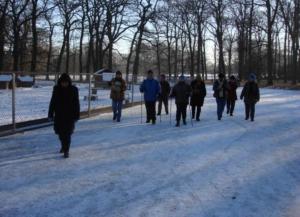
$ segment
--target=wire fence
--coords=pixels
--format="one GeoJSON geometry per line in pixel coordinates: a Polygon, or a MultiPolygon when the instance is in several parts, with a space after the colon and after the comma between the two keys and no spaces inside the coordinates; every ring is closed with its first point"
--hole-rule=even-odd
{"type": "MultiPolygon", "coordinates": [[[[46,74],[40,73],[33,76],[28,73],[0,73],[0,132],[6,130],[15,131],[20,126],[27,124],[34,124],[37,120],[46,119],[48,115],[48,108],[54,86],[59,76],[58,74],[46,74]]],[[[74,75],[70,74],[74,85],[79,89],[80,109],[83,114],[88,117],[96,113],[97,110],[111,107],[110,89],[107,78],[103,81],[103,75],[95,74],[90,74],[74,75]]],[[[140,78],[138,82],[133,82],[131,81],[127,83],[127,89],[125,93],[125,97],[124,104],[128,104],[141,101],[141,94],[139,91],[139,83],[144,78],[140,78]]]]}

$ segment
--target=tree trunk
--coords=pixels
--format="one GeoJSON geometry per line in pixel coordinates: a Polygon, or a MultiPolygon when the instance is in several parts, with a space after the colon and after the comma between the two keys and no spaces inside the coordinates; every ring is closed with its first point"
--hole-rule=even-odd
{"type": "Polygon", "coordinates": [[[53,37],[54,27],[52,26],[50,26],[49,42],[49,46],[47,58],[47,68],[46,66],[47,75],[46,79],[49,80],[49,75],[51,62],[52,52],[53,37]]]}
{"type": "Polygon", "coordinates": [[[83,42],[85,26],[84,23],[85,25],[85,13],[83,10],[83,14],[81,22],[81,30],[80,34],[79,51],[79,65],[80,81],[84,80],[83,79],[82,75],[83,71],[83,42]]]}
{"type": "Polygon", "coordinates": [[[19,49],[20,37],[19,33],[20,31],[17,25],[18,24],[14,24],[14,33],[13,50],[13,71],[18,71],[19,67],[19,54],[20,56],[19,49]]]}
{"type": "Polygon", "coordinates": [[[283,69],[284,79],[284,83],[287,83],[287,42],[288,32],[288,28],[289,27],[285,26],[284,44],[284,50],[283,69]]]}
{"type": "MultiPolygon", "coordinates": [[[[178,72],[178,39],[179,41],[177,33],[177,28],[175,25],[175,37],[176,35],[175,42],[175,52],[174,56],[175,54],[174,63],[174,76],[176,79],[178,72]]],[[[171,79],[171,77],[168,78],[171,79]]]]}
{"type": "MultiPolygon", "coordinates": [[[[126,82],[130,81],[129,80],[129,70],[131,61],[132,53],[133,55],[133,50],[136,39],[138,32],[139,31],[136,31],[131,42],[130,50],[127,58],[126,69],[126,82]]],[[[133,80],[133,77],[132,78],[133,80]]]]}
{"type": "Polygon", "coordinates": [[[0,70],[1,72],[4,68],[4,60],[5,56],[4,54],[5,38],[5,32],[6,20],[6,16],[5,12],[8,6],[8,2],[10,1],[6,1],[4,7],[3,5],[2,14],[0,18],[0,29],[3,31],[0,31],[0,70]]]}
{"type": "Polygon", "coordinates": [[[70,27],[67,28],[66,43],[66,66],[65,73],[69,73],[69,67],[70,51],[70,27]]]}
{"type": "Polygon", "coordinates": [[[56,70],[57,73],[60,73],[61,67],[62,58],[65,50],[66,42],[66,27],[64,27],[64,32],[63,30],[64,34],[63,41],[60,51],[57,63],[56,70]]]}
{"type": "Polygon", "coordinates": [[[139,35],[135,51],[135,58],[133,68],[133,81],[136,82],[137,82],[137,78],[139,67],[140,52],[142,40],[144,30],[144,26],[141,26],[139,33],[139,35]]]}
{"type": "Polygon", "coordinates": [[[37,2],[38,1],[34,0],[32,2],[32,16],[31,20],[32,28],[32,40],[31,63],[31,72],[36,72],[37,56],[38,38],[37,30],[36,26],[37,16],[37,2]]]}

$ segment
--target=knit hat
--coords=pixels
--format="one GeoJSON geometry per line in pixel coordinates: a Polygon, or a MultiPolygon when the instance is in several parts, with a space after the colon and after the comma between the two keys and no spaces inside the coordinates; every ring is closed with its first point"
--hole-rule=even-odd
{"type": "Polygon", "coordinates": [[[250,81],[255,81],[256,79],[256,75],[254,73],[250,73],[249,78],[250,81]]]}
{"type": "Polygon", "coordinates": [[[220,78],[224,78],[226,76],[222,73],[219,73],[218,76],[220,78]]]}
{"type": "Polygon", "coordinates": [[[235,80],[235,76],[233,75],[231,75],[230,78],[231,80],[235,80]]]}
{"type": "Polygon", "coordinates": [[[185,76],[184,75],[180,75],[182,76],[179,76],[179,80],[184,81],[185,80],[185,76]]]}

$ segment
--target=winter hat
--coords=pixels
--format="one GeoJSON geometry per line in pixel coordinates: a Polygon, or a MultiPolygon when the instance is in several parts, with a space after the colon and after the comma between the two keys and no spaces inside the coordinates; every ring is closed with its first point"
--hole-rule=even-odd
{"type": "Polygon", "coordinates": [[[225,77],[223,73],[219,73],[218,76],[220,78],[224,78],[225,77]]]}
{"type": "Polygon", "coordinates": [[[230,78],[230,80],[235,80],[235,76],[233,75],[231,75],[230,78]]]}
{"type": "Polygon", "coordinates": [[[186,76],[183,75],[179,76],[179,80],[182,81],[186,80],[185,79],[185,77],[186,76]]]}
{"type": "Polygon", "coordinates": [[[148,70],[147,74],[153,74],[153,71],[152,70],[148,70]]]}
{"type": "Polygon", "coordinates": [[[250,81],[255,81],[256,79],[256,75],[254,73],[250,73],[249,78],[250,81]]]}
{"type": "Polygon", "coordinates": [[[116,71],[116,75],[122,75],[121,71],[116,71]]]}

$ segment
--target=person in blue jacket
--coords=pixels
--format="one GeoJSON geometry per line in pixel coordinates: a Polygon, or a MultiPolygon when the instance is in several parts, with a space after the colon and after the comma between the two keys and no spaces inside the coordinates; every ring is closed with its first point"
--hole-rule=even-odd
{"type": "Polygon", "coordinates": [[[147,73],[147,79],[144,80],[140,87],[140,92],[145,94],[144,95],[145,105],[146,107],[147,119],[146,123],[150,123],[151,120],[154,125],[156,121],[156,101],[160,92],[160,86],[158,81],[154,79],[152,70],[149,70],[147,73]]]}

